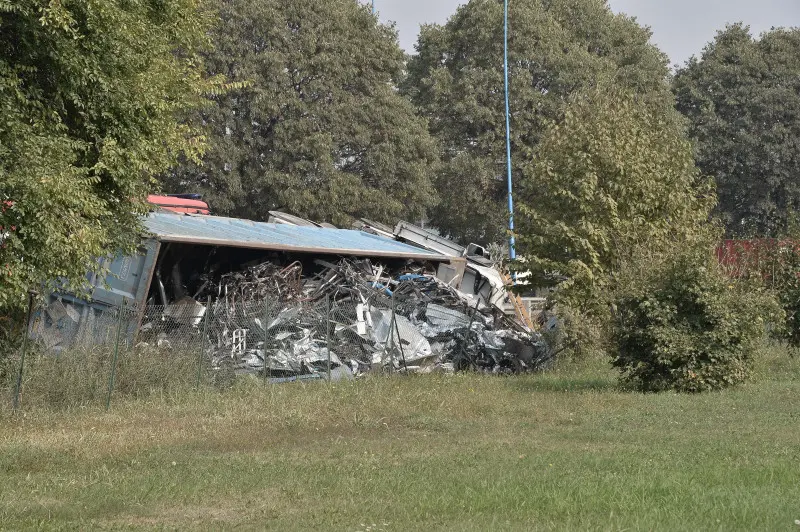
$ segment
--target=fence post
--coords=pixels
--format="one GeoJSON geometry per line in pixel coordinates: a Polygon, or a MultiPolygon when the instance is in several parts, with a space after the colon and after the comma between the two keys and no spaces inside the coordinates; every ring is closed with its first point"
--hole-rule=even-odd
{"type": "Polygon", "coordinates": [[[110,410],[110,404],[115,382],[115,377],[119,351],[120,338],[121,334],[123,319],[123,313],[125,302],[123,299],[123,305],[118,306],[118,319],[114,353],[109,380],[109,384],[106,405],[106,411],[110,410]]]}
{"type": "Polygon", "coordinates": [[[325,327],[326,339],[327,361],[327,379],[330,384],[331,381],[331,355],[330,332],[331,310],[331,301],[329,293],[326,297],[326,320],[325,327]]]}
{"type": "Polygon", "coordinates": [[[406,361],[403,347],[398,323],[396,319],[394,319],[394,329],[397,335],[398,342],[398,346],[401,356],[401,360],[403,365],[403,369],[407,370],[407,363],[406,361]]]}
{"type": "Polygon", "coordinates": [[[464,334],[461,350],[462,357],[466,359],[471,365],[475,369],[477,369],[477,365],[472,357],[468,353],[467,348],[467,344],[469,340],[472,326],[479,304],[479,300],[476,300],[476,304],[470,317],[470,320],[467,328],[464,334]]]}
{"type": "Polygon", "coordinates": [[[269,379],[271,375],[271,372],[268,365],[267,354],[268,335],[269,313],[269,299],[265,296],[264,301],[263,327],[264,329],[264,341],[262,346],[263,356],[263,363],[264,365],[263,372],[265,383],[269,383],[269,379]]]}
{"type": "Polygon", "coordinates": [[[21,358],[15,388],[13,403],[13,411],[16,412],[18,408],[25,362],[29,333],[30,335],[30,322],[32,314],[34,300],[38,293],[32,290],[29,293],[29,300],[25,323],[25,327],[22,346],[21,349],[21,358]]]}
{"type": "MultiPolygon", "coordinates": [[[[390,367],[389,371],[391,375],[394,373],[395,354],[394,349],[395,323],[396,324],[395,318],[396,314],[394,292],[391,295],[391,318],[389,326],[389,345],[390,363],[390,367]]],[[[398,344],[399,342],[399,336],[398,338],[398,344]]]]}
{"type": "Polygon", "coordinates": [[[203,326],[203,330],[201,338],[201,347],[198,354],[198,369],[195,389],[199,389],[201,382],[203,366],[203,361],[208,343],[208,328],[213,305],[213,296],[209,296],[207,301],[206,308],[204,315],[203,326]]]}

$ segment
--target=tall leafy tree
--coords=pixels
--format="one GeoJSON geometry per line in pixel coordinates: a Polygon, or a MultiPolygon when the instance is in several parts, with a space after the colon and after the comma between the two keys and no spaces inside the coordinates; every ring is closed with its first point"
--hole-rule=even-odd
{"type": "Polygon", "coordinates": [[[702,171],[716,179],[719,197],[718,212],[725,221],[728,232],[733,235],[775,235],[784,232],[800,206],[800,30],[777,29],[764,34],[757,40],[751,36],[748,27],[737,24],[725,28],[704,50],[700,58],[692,58],[675,74],[674,85],[678,109],[690,119],[690,134],[696,144],[697,162],[702,171]]]}
{"type": "Polygon", "coordinates": [[[210,128],[210,149],[202,165],[188,164],[164,179],[166,188],[205,192],[215,211],[263,220],[273,208],[320,221],[346,224],[354,217],[363,216],[393,223],[400,216],[420,217],[435,199],[430,176],[437,154],[424,122],[416,117],[412,105],[396,92],[397,83],[403,71],[405,58],[392,27],[380,24],[368,9],[351,0],[222,0],[219,7],[219,23],[213,33],[215,49],[207,58],[209,73],[248,83],[248,89],[218,98],[219,107],[199,117],[210,128]]]}
{"type": "Polygon", "coordinates": [[[147,193],[154,187],[153,175],[163,172],[182,154],[197,155],[200,140],[193,129],[180,123],[181,114],[204,103],[203,93],[218,84],[204,81],[198,66],[198,51],[205,46],[208,17],[199,10],[199,0],[0,0],[0,310],[24,304],[26,290],[61,277],[78,284],[96,264],[96,258],[119,249],[131,249],[138,243],[140,227],[138,214],[143,212],[147,193]]]}
{"type": "MultiPolygon", "coordinates": [[[[436,185],[441,195],[441,205],[433,211],[432,220],[443,232],[464,241],[490,241],[502,237],[507,218],[504,207],[506,184],[505,174],[503,54],[503,2],[499,0],[471,0],[457,11],[444,26],[434,25],[424,26],[417,44],[417,53],[410,61],[408,78],[403,87],[423,116],[429,119],[431,131],[440,144],[443,167],[437,175],[436,185]]],[[[671,107],[666,56],[649,43],[650,31],[626,16],[613,14],[605,0],[517,0],[510,3],[509,18],[510,27],[509,46],[512,142],[515,181],[519,179],[521,164],[538,143],[546,124],[558,118],[564,100],[575,91],[593,85],[599,79],[606,79],[647,97],[655,105],[671,107]]]]}
{"type": "Polygon", "coordinates": [[[532,161],[524,163],[518,197],[520,206],[518,247],[525,260],[524,264],[534,275],[530,280],[536,287],[566,281],[579,305],[597,295],[596,289],[606,287],[623,261],[628,260],[633,250],[644,247],[653,255],[669,253],[676,247],[694,243],[707,244],[714,232],[708,221],[715,199],[710,181],[701,177],[694,163],[691,143],[685,138],[682,126],[629,92],[603,85],[572,94],[565,107],[563,120],[546,128],[532,161]]]}

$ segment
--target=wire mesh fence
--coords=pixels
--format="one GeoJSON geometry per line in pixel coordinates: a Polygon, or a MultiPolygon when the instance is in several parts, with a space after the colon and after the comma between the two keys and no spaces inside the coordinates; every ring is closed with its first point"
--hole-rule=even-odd
{"type": "MultiPolygon", "coordinates": [[[[14,407],[22,400],[28,406],[38,403],[61,406],[103,403],[108,408],[115,397],[169,393],[173,390],[212,386],[224,389],[246,374],[271,384],[305,380],[346,381],[371,372],[424,372],[472,369],[490,372],[514,372],[537,367],[547,360],[548,350],[542,338],[508,326],[508,320],[476,300],[471,302],[433,278],[417,275],[403,275],[390,286],[359,282],[303,294],[296,290],[285,290],[278,296],[253,290],[220,291],[203,302],[186,297],[168,305],[112,306],[55,298],[31,312],[27,332],[32,341],[30,360],[24,365],[24,349],[16,373],[18,385],[14,389],[14,407]]],[[[328,281],[320,279],[321,290],[328,281]]]]}
{"type": "Polygon", "coordinates": [[[219,299],[202,304],[195,301],[165,306],[154,305],[141,308],[122,306],[87,307],[77,316],[75,307],[58,300],[33,310],[27,330],[31,340],[27,363],[15,369],[22,360],[8,359],[5,369],[7,385],[15,384],[13,377],[17,372],[20,383],[13,392],[15,408],[19,403],[57,405],[110,404],[116,395],[141,396],[178,387],[229,386],[237,376],[252,375],[272,383],[300,380],[343,380],[379,368],[388,369],[400,360],[397,347],[401,345],[398,323],[392,333],[393,315],[391,297],[376,298],[372,301],[335,300],[327,297],[312,301],[230,301],[219,299]]]}

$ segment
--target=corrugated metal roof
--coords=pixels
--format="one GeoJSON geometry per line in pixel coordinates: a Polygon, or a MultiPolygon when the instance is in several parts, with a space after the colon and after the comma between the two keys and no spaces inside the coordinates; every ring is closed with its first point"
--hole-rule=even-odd
{"type": "Polygon", "coordinates": [[[449,257],[387,238],[356,230],[294,226],[204,215],[184,215],[159,212],[149,213],[145,221],[145,227],[161,241],[297,252],[393,258],[407,258],[438,261],[449,261],[449,257]]]}

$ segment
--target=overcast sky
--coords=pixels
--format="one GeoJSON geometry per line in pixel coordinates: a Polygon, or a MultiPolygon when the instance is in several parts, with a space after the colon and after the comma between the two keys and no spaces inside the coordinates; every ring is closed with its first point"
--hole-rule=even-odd
{"type": "MultiPolygon", "coordinates": [[[[640,23],[652,27],[654,43],[667,53],[673,63],[682,63],[693,55],[699,55],[704,45],[713,38],[717,30],[724,28],[726,23],[742,21],[749,25],[754,34],[779,26],[790,27],[800,26],[800,0],[609,0],[613,10],[637,17],[640,23]]],[[[420,24],[429,22],[444,23],[463,0],[375,0],[375,6],[382,21],[396,21],[401,44],[409,53],[413,53],[420,24]]]]}

